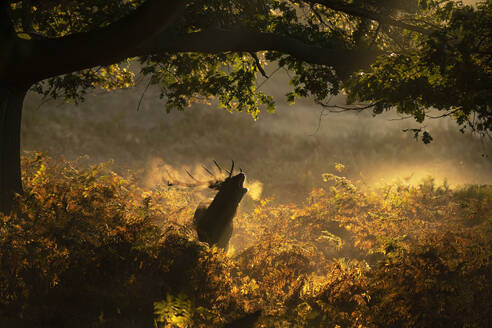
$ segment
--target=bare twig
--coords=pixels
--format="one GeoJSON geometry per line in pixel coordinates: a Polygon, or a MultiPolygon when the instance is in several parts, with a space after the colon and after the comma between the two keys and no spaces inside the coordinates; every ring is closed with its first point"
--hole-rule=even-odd
{"type": "Polygon", "coordinates": [[[138,112],[141,106],[141,104],[143,100],[145,94],[149,87],[151,83],[152,79],[150,79],[141,95],[138,103],[136,111],[138,112]]]}
{"type": "Polygon", "coordinates": [[[311,10],[314,14],[321,24],[328,28],[330,31],[334,31],[334,29],[332,25],[327,23],[326,22],[321,15],[316,9],[314,5],[315,4],[310,3],[310,8],[311,10]]]}
{"type": "Polygon", "coordinates": [[[261,65],[261,63],[257,55],[253,52],[249,52],[249,53],[253,58],[255,60],[255,64],[257,68],[260,72],[265,78],[269,78],[268,77],[265,71],[261,65]]]}
{"type": "Polygon", "coordinates": [[[405,120],[413,118],[413,116],[404,116],[404,117],[389,119],[386,120],[388,121],[398,121],[405,120]]]}
{"type": "Polygon", "coordinates": [[[372,107],[376,106],[378,103],[372,103],[365,105],[355,105],[347,107],[348,106],[333,105],[329,105],[320,101],[315,102],[331,112],[340,113],[338,112],[353,111],[359,111],[359,112],[372,107]],[[333,111],[329,109],[341,109],[337,111],[333,111]]]}
{"type": "Polygon", "coordinates": [[[334,10],[343,12],[350,15],[358,17],[366,18],[377,21],[381,23],[398,27],[405,29],[410,30],[423,34],[428,35],[432,33],[432,30],[425,29],[419,26],[409,24],[399,20],[393,18],[387,15],[383,15],[374,11],[370,10],[347,3],[343,1],[337,0],[307,0],[308,3],[323,5],[327,8],[334,10]]]}
{"type": "Polygon", "coordinates": [[[257,91],[258,90],[272,77],[283,67],[279,66],[270,74],[270,76],[269,77],[264,79],[257,87],[257,91]]]}
{"type": "Polygon", "coordinates": [[[319,131],[321,127],[322,117],[324,116],[324,112],[325,110],[326,109],[322,108],[320,109],[320,113],[317,126],[314,132],[313,133],[308,135],[309,136],[315,136],[319,131]]]}
{"type": "Polygon", "coordinates": [[[50,98],[43,97],[43,98],[40,102],[38,106],[36,107],[36,111],[40,109],[43,105],[53,100],[54,99],[50,98]]]}
{"type": "Polygon", "coordinates": [[[458,110],[459,112],[459,109],[455,109],[455,110],[449,112],[441,115],[435,116],[430,115],[426,114],[425,115],[426,118],[435,119],[437,119],[450,116],[457,112],[458,110]]]}

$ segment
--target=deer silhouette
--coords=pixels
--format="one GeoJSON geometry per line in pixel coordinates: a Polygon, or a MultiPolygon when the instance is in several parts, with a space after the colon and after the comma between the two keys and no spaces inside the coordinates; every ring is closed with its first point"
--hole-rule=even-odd
{"type": "MultiPolygon", "coordinates": [[[[211,203],[208,205],[203,203],[199,205],[194,214],[194,222],[198,235],[198,239],[209,244],[210,246],[214,245],[227,251],[228,246],[233,230],[233,219],[235,216],[240,202],[248,190],[243,186],[245,179],[245,175],[242,171],[233,177],[234,161],[232,161],[232,166],[228,177],[209,186],[209,187],[218,191],[211,203]]],[[[214,161],[218,168],[222,170],[220,166],[214,161]]]]}
{"type": "MultiPolygon", "coordinates": [[[[220,248],[227,250],[228,246],[233,230],[233,219],[235,216],[240,202],[248,190],[243,185],[246,177],[241,168],[238,174],[234,175],[234,160],[230,171],[223,170],[218,163],[214,160],[215,165],[219,168],[220,172],[225,171],[229,174],[225,179],[217,179],[213,173],[208,168],[204,167],[207,172],[214,177],[214,180],[206,182],[210,188],[218,191],[211,202],[201,203],[197,208],[194,215],[193,222],[198,235],[199,241],[207,243],[211,246],[215,245],[220,248]]],[[[198,184],[180,184],[190,187],[204,183],[197,180],[187,171],[191,178],[200,183],[198,184]]],[[[168,183],[170,186],[175,184],[168,183]]]]}

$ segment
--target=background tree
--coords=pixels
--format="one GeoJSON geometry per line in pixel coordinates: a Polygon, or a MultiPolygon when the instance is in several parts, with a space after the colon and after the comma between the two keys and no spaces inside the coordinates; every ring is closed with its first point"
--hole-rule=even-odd
{"type": "MultiPolygon", "coordinates": [[[[261,109],[274,110],[274,100],[256,87],[256,79],[268,76],[262,65],[269,62],[290,72],[292,91],[287,94],[289,102],[298,97],[311,96],[317,103],[330,109],[329,98],[343,91],[348,95],[349,106],[340,110],[373,108],[375,115],[393,107],[423,123],[431,107],[441,111],[438,116],[453,116],[461,129],[468,127],[477,133],[488,134],[492,128],[491,109],[492,4],[488,1],[478,4],[477,8],[463,6],[461,2],[440,0],[432,1],[321,0],[189,1],[167,0],[62,1],[56,0],[0,0],[0,211],[8,212],[14,194],[22,192],[19,164],[20,152],[19,134],[23,99],[29,89],[49,97],[60,97],[79,102],[88,88],[112,89],[131,86],[134,82],[134,74],[128,66],[132,60],[137,60],[142,73],[151,77],[150,82],[161,86],[161,96],[166,99],[166,109],[183,109],[195,102],[209,102],[213,97],[227,110],[249,111],[255,118],[261,109]]],[[[432,138],[426,130],[414,129],[414,133],[428,143],[432,138]]]]}

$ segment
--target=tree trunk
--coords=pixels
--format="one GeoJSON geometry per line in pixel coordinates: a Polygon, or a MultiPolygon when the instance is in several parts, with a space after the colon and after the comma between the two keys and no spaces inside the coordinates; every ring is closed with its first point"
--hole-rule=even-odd
{"type": "Polygon", "coordinates": [[[10,212],[15,194],[17,193],[22,194],[22,189],[20,163],[20,132],[22,108],[26,90],[22,89],[9,88],[0,86],[0,213],[8,214],[10,212]]]}

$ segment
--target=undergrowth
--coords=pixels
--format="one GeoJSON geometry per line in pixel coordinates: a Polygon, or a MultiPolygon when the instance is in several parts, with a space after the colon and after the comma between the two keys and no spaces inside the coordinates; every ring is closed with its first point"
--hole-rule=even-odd
{"type": "Polygon", "coordinates": [[[12,215],[0,216],[0,327],[219,327],[248,313],[262,310],[257,327],[489,327],[492,323],[492,187],[475,185],[452,189],[445,184],[438,186],[430,178],[415,186],[400,183],[379,187],[359,187],[338,172],[324,174],[325,187],[312,191],[303,204],[277,204],[268,199],[260,200],[253,210],[238,213],[229,254],[198,242],[191,221],[197,198],[191,190],[181,190],[164,186],[148,190],[139,189],[133,178],[117,175],[105,164],[88,167],[34,153],[23,158],[24,195],[19,195],[12,215]]]}

